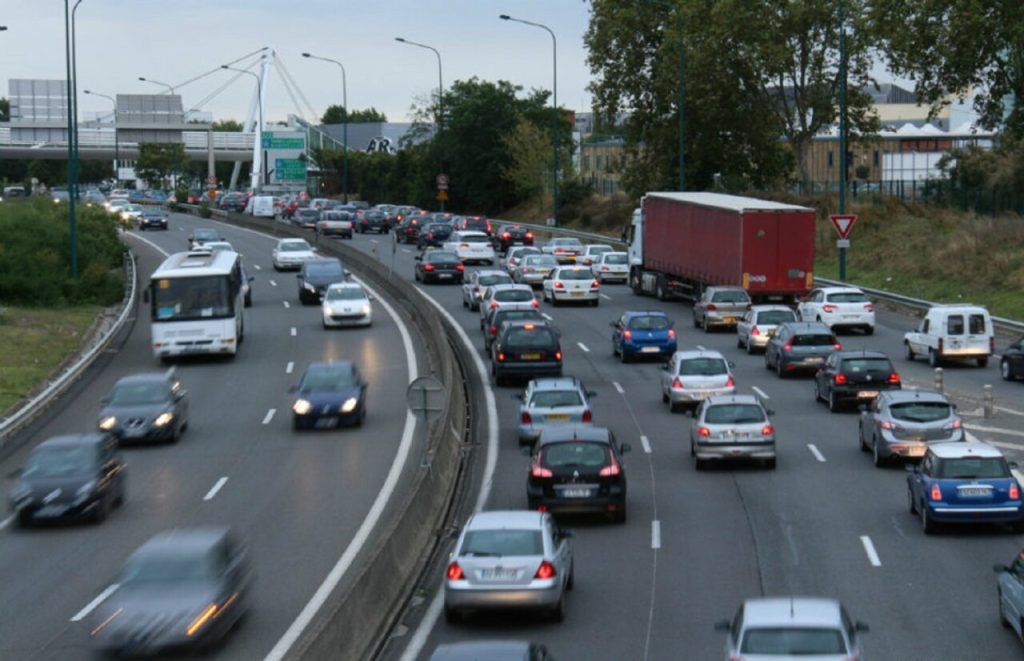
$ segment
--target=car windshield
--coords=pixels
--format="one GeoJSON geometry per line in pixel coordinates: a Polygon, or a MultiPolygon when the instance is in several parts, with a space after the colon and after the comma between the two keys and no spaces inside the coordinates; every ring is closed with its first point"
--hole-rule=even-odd
{"type": "Polygon", "coordinates": [[[545,390],[535,392],[530,402],[530,406],[542,408],[550,408],[580,406],[582,402],[580,394],[577,390],[545,390]]]}
{"type": "Polygon", "coordinates": [[[555,345],[557,341],[552,331],[547,328],[536,328],[532,329],[520,328],[515,328],[510,331],[506,340],[506,344],[510,347],[519,348],[540,348],[551,347],[555,345]]]}
{"type": "Polygon", "coordinates": [[[583,247],[580,241],[576,239],[554,239],[550,242],[553,246],[562,247],[581,248],[583,247]]]}
{"type": "Polygon", "coordinates": [[[557,261],[549,255],[529,255],[524,261],[524,266],[537,267],[545,267],[543,266],[552,267],[557,266],[557,261]]]}
{"type": "Polygon", "coordinates": [[[696,376],[708,376],[726,374],[728,373],[728,368],[726,363],[723,359],[717,358],[691,358],[680,361],[679,372],[680,375],[696,376]]]}
{"type": "Polygon", "coordinates": [[[764,422],[766,419],[764,411],[761,407],[755,404],[721,404],[708,407],[704,415],[704,421],[709,424],[747,424],[764,422]]]}
{"type": "Polygon", "coordinates": [[[500,529],[502,530],[471,530],[466,533],[458,555],[464,556],[532,556],[543,555],[544,550],[541,532],[537,530],[500,529]]]}
{"type": "Polygon", "coordinates": [[[117,405],[134,405],[153,404],[166,401],[168,392],[166,385],[159,383],[126,383],[115,387],[110,398],[110,404],[117,405]]]}
{"type": "Polygon", "coordinates": [[[306,261],[304,268],[307,276],[320,277],[342,276],[344,273],[341,264],[335,261],[311,262],[306,261]]]}
{"type": "Polygon", "coordinates": [[[593,279],[593,275],[589,270],[581,269],[567,269],[559,271],[557,278],[559,280],[571,280],[576,281],[589,280],[593,279]]]}
{"type": "Polygon", "coordinates": [[[756,323],[764,325],[779,325],[783,323],[795,321],[795,313],[790,310],[770,310],[757,313],[756,323]]]}
{"type": "Polygon", "coordinates": [[[524,320],[543,320],[541,313],[535,309],[531,308],[522,310],[504,310],[498,313],[495,319],[495,325],[499,325],[505,321],[524,320]]]}
{"type": "Polygon", "coordinates": [[[818,346],[833,345],[836,343],[834,338],[830,335],[824,334],[799,334],[792,337],[789,343],[794,346],[818,346]]]}
{"type": "Polygon", "coordinates": [[[940,402],[909,402],[890,405],[890,412],[893,418],[906,421],[922,423],[943,420],[949,417],[952,409],[948,403],[940,402]]]}
{"type": "Polygon", "coordinates": [[[604,444],[573,441],[561,443],[553,443],[545,445],[541,451],[541,459],[544,465],[553,468],[571,467],[598,468],[606,466],[608,458],[608,448],[604,444]]]}
{"type": "Polygon", "coordinates": [[[749,298],[745,291],[739,290],[723,290],[714,293],[711,300],[716,303],[749,303],[749,298]]]}
{"type": "Polygon", "coordinates": [[[826,295],[828,302],[835,303],[865,303],[869,302],[868,298],[861,292],[841,292],[826,295]]]}
{"type": "Polygon", "coordinates": [[[503,274],[495,274],[491,275],[479,276],[478,283],[480,287],[501,284],[513,283],[510,276],[503,274]]]}
{"type": "Polygon", "coordinates": [[[320,218],[320,212],[315,209],[299,209],[294,213],[298,216],[302,218],[320,218]]]}
{"type": "Polygon", "coordinates": [[[511,289],[507,290],[498,290],[494,292],[493,299],[498,302],[520,302],[531,301],[534,297],[532,291],[517,289],[511,289]]]}
{"type": "Polygon", "coordinates": [[[441,233],[448,234],[451,232],[451,228],[449,225],[445,224],[434,223],[426,227],[427,231],[437,233],[441,233]]]}
{"type": "Polygon", "coordinates": [[[612,252],[614,249],[609,246],[589,246],[587,249],[588,254],[593,255],[598,255],[609,252],[612,252]]]}
{"type": "Polygon", "coordinates": [[[616,253],[614,254],[606,254],[603,259],[603,263],[608,264],[627,264],[628,256],[624,253],[616,253]]]}
{"type": "Polygon", "coordinates": [[[888,359],[884,358],[847,358],[842,361],[842,372],[848,374],[883,374],[887,375],[893,372],[892,366],[888,359]]]}
{"type": "Polygon", "coordinates": [[[653,315],[651,316],[645,316],[633,317],[629,322],[629,328],[636,330],[666,330],[671,327],[671,323],[667,317],[661,316],[653,315]]]}
{"type": "Polygon", "coordinates": [[[424,253],[423,260],[425,262],[460,262],[459,258],[456,253],[450,252],[433,250],[424,253]]]}
{"type": "Polygon", "coordinates": [[[196,230],[192,236],[197,240],[212,241],[219,240],[221,238],[217,232],[213,230],[196,230]]]}
{"type": "Polygon", "coordinates": [[[740,650],[742,654],[777,656],[841,655],[847,652],[842,632],[838,629],[826,628],[757,628],[746,630],[740,650]]]}
{"type": "Polygon", "coordinates": [[[342,221],[351,221],[351,214],[346,211],[326,211],[323,215],[323,220],[342,221]]]}
{"type": "Polygon", "coordinates": [[[291,242],[286,242],[279,244],[279,251],[290,252],[310,251],[311,247],[304,241],[295,241],[291,242]]]}
{"type": "Polygon", "coordinates": [[[41,477],[45,478],[78,475],[89,471],[95,466],[95,447],[90,445],[79,446],[45,446],[37,448],[29,457],[27,465],[22,473],[22,477],[41,477]]]}
{"type": "Polygon", "coordinates": [[[459,238],[460,242],[464,243],[477,244],[489,244],[490,240],[486,235],[474,235],[466,236],[464,235],[459,238]]]}
{"type": "Polygon", "coordinates": [[[942,459],[939,463],[938,470],[935,477],[946,479],[1004,478],[1011,476],[1008,467],[1002,457],[967,457],[959,458],[942,459]]]}
{"type": "Polygon", "coordinates": [[[354,387],[356,383],[353,373],[346,369],[316,369],[306,373],[298,390],[303,393],[318,391],[334,391],[354,387]]]}
{"type": "Polygon", "coordinates": [[[119,582],[122,587],[136,587],[146,585],[165,585],[169,587],[184,583],[204,582],[216,577],[217,573],[212,559],[207,557],[196,557],[192,554],[176,554],[168,552],[154,557],[146,557],[130,560],[122,574],[119,582]]]}
{"type": "Polygon", "coordinates": [[[356,287],[330,288],[327,290],[325,300],[330,301],[355,300],[365,299],[366,295],[362,287],[356,287]]]}

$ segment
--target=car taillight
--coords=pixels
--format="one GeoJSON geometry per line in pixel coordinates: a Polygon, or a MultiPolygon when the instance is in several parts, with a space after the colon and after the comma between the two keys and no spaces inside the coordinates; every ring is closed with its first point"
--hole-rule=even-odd
{"type": "Polygon", "coordinates": [[[762,436],[770,436],[774,435],[774,427],[770,424],[764,426],[761,431],[762,436]]]}
{"type": "Polygon", "coordinates": [[[785,351],[792,351],[793,347],[791,341],[783,345],[782,349],[785,351]]]}
{"type": "Polygon", "coordinates": [[[492,309],[494,309],[498,307],[498,303],[496,301],[492,301],[489,306],[492,309]]]}
{"type": "Polygon", "coordinates": [[[511,238],[511,234],[508,232],[506,232],[501,236],[505,239],[509,239],[511,238]]]}
{"type": "Polygon", "coordinates": [[[427,264],[422,267],[426,271],[432,271],[436,268],[431,264],[427,264]]]}
{"type": "Polygon", "coordinates": [[[903,429],[899,424],[888,421],[884,421],[881,423],[881,427],[886,430],[898,431],[902,431],[903,429]]]}
{"type": "Polygon", "coordinates": [[[582,422],[587,423],[592,422],[592,413],[590,409],[585,409],[582,415],[582,422]]]}
{"type": "Polygon", "coordinates": [[[751,327],[750,334],[752,336],[758,336],[761,334],[757,326],[756,325],[751,327]]]}
{"type": "Polygon", "coordinates": [[[869,303],[868,303],[864,305],[864,310],[867,312],[872,312],[873,310],[873,304],[869,303]]]}
{"type": "Polygon", "coordinates": [[[632,334],[631,330],[627,329],[623,331],[623,338],[626,339],[632,339],[632,334]]]}
{"type": "Polygon", "coordinates": [[[900,384],[901,382],[900,375],[896,372],[892,372],[889,376],[887,380],[889,384],[900,384]]]}
{"type": "Polygon", "coordinates": [[[938,484],[933,484],[930,491],[930,499],[933,501],[942,501],[942,493],[940,488],[938,484]]]}
{"type": "Polygon", "coordinates": [[[493,325],[491,326],[490,327],[490,334],[493,336],[495,336],[497,331],[497,326],[493,325]]]}
{"type": "Polygon", "coordinates": [[[464,580],[465,576],[461,568],[458,563],[453,561],[449,565],[446,572],[448,580],[464,580]]]}
{"type": "Polygon", "coordinates": [[[535,298],[531,300],[531,307],[535,308],[539,308],[540,306],[539,301],[535,298]]]}
{"type": "Polygon", "coordinates": [[[532,424],[532,418],[530,413],[526,411],[521,413],[521,424],[528,425],[532,424]]]}
{"type": "Polygon", "coordinates": [[[556,351],[555,354],[555,360],[557,361],[561,361],[562,359],[562,354],[560,351],[556,351]]]}
{"type": "Polygon", "coordinates": [[[530,231],[525,234],[525,238],[528,239],[533,239],[533,235],[530,231]]]}
{"type": "Polygon", "coordinates": [[[834,383],[838,385],[843,385],[847,384],[848,380],[846,375],[840,373],[834,376],[834,383]]]}
{"type": "Polygon", "coordinates": [[[591,284],[591,289],[596,289],[600,287],[600,284],[597,279],[594,279],[591,284]]]}
{"type": "Polygon", "coordinates": [[[668,330],[668,335],[669,339],[675,339],[676,337],[676,332],[673,328],[668,330]]]}
{"type": "Polygon", "coordinates": [[[837,307],[836,305],[832,304],[826,304],[822,306],[823,311],[827,313],[832,313],[836,311],[837,307]]]}
{"type": "Polygon", "coordinates": [[[599,472],[599,476],[604,477],[620,476],[621,469],[617,461],[612,456],[611,463],[603,468],[599,472]]]}
{"type": "Polygon", "coordinates": [[[710,429],[706,427],[700,426],[702,427],[698,427],[698,435],[705,437],[710,437],[711,433],[710,429]]]}
{"type": "Polygon", "coordinates": [[[705,311],[716,311],[717,309],[716,305],[712,304],[708,304],[705,309],[707,310],[705,311]]]}
{"type": "Polygon", "coordinates": [[[685,387],[679,378],[680,377],[676,377],[673,379],[672,386],[670,386],[674,389],[682,389],[685,387]]]}
{"type": "Polygon", "coordinates": [[[564,284],[560,281],[555,281],[553,284],[553,288],[556,289],[564,289],[564,284]]]}
{"type": "Polygon", "coordinates": [[[534,478],[552,478],[553,474],[551,470],[539,465],[539,462],[535,462],[535,464],[531,468],[530,475],[534,478]]]}
{"type": "Polygon", "coordinates": [[[943,428],[945,430],[949,431],[962,428],[962,423],[961,419],[957,418],[943,428]]]}
{"type": "Polygon", "coordinates": [[[497,359],[500,363],[501,362],[505,361],[505,355],[502,351],[497,354],[497,359]]]}
{"type": "Polygon", "coordinates": [[[1011,500],[1018,500],[1020,497],[1020,491],[1017,482],[1013,482],[1010,486],[1008,495],[1011,500]]]}
{"type": "Polygon", "coordinates": [[[557,572],[553,564],[545,560],[546,561],[542,561],[535,574],[534,578],[544,580],[554,578],[557,572]]]}
{"type": "Polygon", "coordinates": [[[458,271],[464,271],[464,265],[460,263],[455,266],[455,270],[458,271]]]}
{"type": "Polygon", "coordinates": [[[833,345],[834,349],[837,350],[837,351],[842,349],[842,345],[837,340],[833,345]]]}

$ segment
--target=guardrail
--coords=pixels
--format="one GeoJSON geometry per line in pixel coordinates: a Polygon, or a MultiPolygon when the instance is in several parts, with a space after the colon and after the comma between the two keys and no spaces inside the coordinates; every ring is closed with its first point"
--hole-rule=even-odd
{"type": "Polygon", "coordinates": [[[122,304],[120,312],[113,324],[104,332],[94,344],[71,365],[63,371],[40,392],[22,405],[11,414],[0,422],[0,448],[4,447],[14,435],[35,419],[51,402],[68,388],[95,360],[108,346],[124,325],[135,306],[137,297],[137,282],[135,256],[128,250],[125,262],[125,278],[129,285],[129,294],[122,304]]]}

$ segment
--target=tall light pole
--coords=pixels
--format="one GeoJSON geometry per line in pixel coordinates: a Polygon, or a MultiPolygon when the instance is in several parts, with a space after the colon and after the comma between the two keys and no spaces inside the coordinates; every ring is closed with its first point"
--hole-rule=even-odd
{"type": "Polygon", "coordinates": [[[557,40],[553,31],[546,25],[512,17],[506,14],[502,14],[498,16],[502,20],[515,22],[539,28],[548,32],[552,39],[553,45],[553,81],[552,126],[551,130],[553,155],[552,170],[552,222],[557,226],[558,194],[558,115],[557,92],[557,40]]]}
{"type": "MultiPolygon", "coordinates": [[[[839,214],[846,214],[846,182],[847,120],[847,72],[845,46],[845,8],[843,0],[839,0],[838,5],[839,39],[839,83],[838,87],[839,99],[839,214]]],[[[846,281],[846,247],[839,247],[839,281],[846,281]]]]}
{"type": "MultiPolygon", "coordinates": [[[[443,129],[444,116],[443,93],[443,78],[442,61],[439,51],[435,48],[428,45],[408,40],[401,37],[394,37],[397,42],[429,50],[435,54],[437,60],[438,66],[439,85],[438,92],[438,109],[436,118],[437,132],[439,135],[443,129]]],[[[444,212],[444,198],[440,199],[440,211],[444,212]]],[[[444,166],[443,162],[439,166],[439,170],[443,172],[444,166]]]]}
{"type": "Polygon", "coordinates": [[[167,88],[171,94],[174,94],[174,87],[168,84],[158,81],[144,77],[140,76],[138,80],[143,82],[147,82],[161,86],[167,88]]]}
{"type": "Polygon", "coordinates": [[[72,98],[73,102],[72,106],[74,119],[73,126],[74,127],[72,145],[74,151],[75,169],[76,167],[74,190],[69,190],[69,196],[78,196],[78,183],[79,143],[79,128],[77,112],[77,68],[76,13],[79,6],[83,0],[77,0],[72,8],[71,25],[72,76],[72,98]]]}
{"type": "Polygon", "coordinates": [[[114,168],[115,180],[115,187],[119,187],[120,183],[119,176],[119,139],[117,129],[117,116],[116,112],[117,106],[115,98],[108,95],[98,93],[88,90],[84,90],[84,94],[101,97],[111,101],[114,107],[113,116],[113,120],[115,136],[115,151],[114,156],[115,164],[114,168]]]}
{"type": "Polygon", "coordinates": [[[74,130],[74,103],[72,85],[72,51],[71,40],[70,11],[68,0],[64,0],[65,8],[65,36],[67,81],[66,82],[67,104],[68,156],[68,165],[69,217],[70,267],[72,278],[78,278],[76,209],[76,189],[75,182],[77,166],[73,140],[74,130]]]}
{"type": "MultiPolygon", "coordinates": [[[[262,142],[263,122],[262,84],[260,76],[253,72],[247,70],[229,66],[230,65],[221,65],[222,69],[251,75],[256,79],[258,100],[259,124],[256,133],[256,138],[260,143],[262,142]]],[[[257,190],[262,190],[264,183],[266,167],[265,166],[265,157],[261,154],[260,163],[260,170],[257,190]]]]}
{"type": "Polygon", "coordinates": [[[342,73],[343,93],[343,106],[345,111],[343,129],[343,147],[344,151],[343,158],[343,202],[348,203],[348,131],[349,115],[350,109],[347,102],[347,79],[345,67],[341,62],[334,59],[313,55],[305,51],[302,56],[306,58],[319,60],[335,64],[340,68],[342,73]]]}

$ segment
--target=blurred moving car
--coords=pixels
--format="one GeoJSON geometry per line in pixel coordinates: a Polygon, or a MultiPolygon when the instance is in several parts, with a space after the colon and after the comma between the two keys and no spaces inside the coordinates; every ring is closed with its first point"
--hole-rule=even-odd
{"type": "Polygon", "coordinates": [[[1013,629],[1020,640],[1024,643],[1024,551],[1020,551],[1009,566],[998,564],[994,565],[993,570],[998,574],[997,585],[997,590],[999,602],[999,619],[1004,627],[1013,629]]]}
{"type": "Polygon", "coordinates": [[[362,426],[366,415],[365,404],[367,384],[362,378],[359,369],[352,361],[314,362],[305,371],[298,385],[291,390],[295,395],[292,407],[294,429],[314,428],[321,429],[347,425],[362,426]]]}
{"type": "Polygon", "coordinates": [[[331,258],[319,257],[315,259],[309,260],[303,262],[296,277],[298,282],[298,296],[300,303],[305,304],[322,302],[326,290],[331,284],[346,282],[347,274],[339,258],[331,258]]]}
{"type": "Polygon", "coordinates": [[[371,302],[372,298],[360,284],[355,282],[343,282],[329,285],[326,290],[322,304],[322,323],[324,328],[361,325],[368,326],[372,324],[372,309],[371,302]]]}
{"type": "Polygon", "coordinates": [[[586,302],[596,307],[600,302],[600,284],[594,277],[589,268],[577,266],[560,266],[552,271],[542,282],[542,296],[545,301],[549,300],[554,307],[565,302],[586,302]]]}
{"type": "Polygon", "coordinates": [[[594,257],[591,266],[591,271],[600,284],[610,281],[624,282],[628,279],[629,271],[629,261],[627,252],[602,252],[594,257]]]}
{"type": "Polygon", "coordinates": [[[431,250],[415,257],[414,274],[414,279],[425,283],[446,281],[461,284],[463,280],[465,268],[460,258],[453,252],[445,250],[431,250]]]}
{"type": "Polygon", "coordinates": [[[486,641],[468,641],[440,644],[433,652],[429,661],[513,661],[555,661],[555,657],[551,654],[543,644],[523,641],[488,640],[486,641]]]}
{"type": "Polygon", "coordinates": [[[279,271],[287,269],[299,269],[304,262],[320,258],[305,239],[287,238],[278,241],[272,252],[272,263],[275,270],[279,271]]]}
{"type": "Polygon", "coordinates": [[[524,391],[512,396],[520,402],[519,411],[518,434],[519,446],[530,445],[536,442],[545,428],[558,425],[589,426],[593,420],[590,398],[597,395],[592,391],[588,391],[576,377],[558,377],[556,378],[540,378],[529,381],[524,391]]]}
{"type": "Polygon", "coordinates": [[[735,395],[714,396],[705,400],[699,405],[690,429],[690,453],[695,459],[696,470],[702,470],[708,461],[737,460],[758,460],[768,469],[776,468],[776,441],[774,427],[769,417],[771,413],[754,395],[735,395]]]}
{"type": "Polygon", "coordinates": [[[896,371],[887,355],[880,352],[843,350],[836,351],[829,355],[823,366],[815,375],[815,400],[827,402],[830,412],[837,412],[844,404],[869,401],[874,399],[882,390],[898,390],[902,388],[900,376],[896,371]]]}
{"type": "Polygon", "coordinates": [[[106,519],[113,507],[123,504],[125,496],[125,465],[117,451],[117,439],[105,433],[88,433],[52,437],[39,444],[29,455],[24,468],[16,474],[17,480],[9,495],[10,506],[19,525],[24,527],[37,522],[68,518],[75,519],[87,518],[99,523],[106,519]]]}
{"type": "Polygon", "coordinates": [[[798,304],[797,313],[800,320],[811,322],[815,321],[823,323],[834,332],[838,329],[858,328],[868,335],[873,334],[875,325],[875,313],[871,302],[863,291],[857,288],[845,287],[824,287],[811,290],[798,304]]]}
{"type": "Polygon", "coordinates": [[[775,369],[778,378],[799,371],[817,371],[831,353],[842,349],[841,345],[826,325],[818,322],[791,322],[780,325],[765,347],[765,369],[775,369]]]}
{"type": "Polygon", "coordinates": [[[746,291],[740,287],[732,287],[712,286],[704,289],[699,299],[694,302],[693,309],[693,326],[702,328],[706,332],[717,327],[735,327],[738,321],[751,306],[751,300],[746,291]]]}
{"type": "Polygon", "coordinates": [[[446,571],[444,591],[444,609],[446,620],[451,623],[459,622],[466,611],[494,609],[526,609],[544,612],[558,622],[565,616],[565,593],[574,586],[574,565],[570,531],[563,531],[549,513],[528,511],[490,511],[475,514],[468,520],[455,545],[446,571]]]}
{"type": "Polygon", "coordinates": [[[754,305],[738,320],[736,328],[737,334],[737,347],[745,349],[748,354],[752,354],[756,350],[763,350],[770,339],[775,333],[779,324],[796,321],[796,315],[791,308],[781,305],[754,305]]]}
{"type": "Polygon", "coordinates": [[[718,395],[732,395],[735,390],[735,381],[731,370],[734,365],[717,351],[697,350],[677,351],[662,368],[660,382],[662,401],[668,403],[670,412],[675,412],[685,406],[695,407],[707,398],[718,395]]]}
{"type": "Polygon", "coordinates": [[[188,426],[189,414],[189,400],[187,392],[177,377],[175,368],[165,372],[137,374],[119,378],[110,394],[101,401],[102,407],[97,420],[99,430],[112,434],[122,443],[135,442],[161,442],[176,443],[188,426]]]}
{"type": "Polygon", "coordinates": [[[103,652],[137,656],[147,656],[163,652],[192,652],[213,647],[237,626],[248,609],[251,578],[246,548],[228,528],[210,526],[170,530],[154,535],[129,557],[116,583],[117,588],[94,613],[91,634],[94,647],[103,652]]]}
{"type": "Polygon", "coordinates": [[[859,445],[863,451],[872,453],[874,464],[880,466],[893,459],[904,458],[919,460],[925,455],[929,443],[965,441],[962,418],[956,412],[956,408],[942,392],[922,390],[893,390],[880,392],[875,399],[860,406],[859,433],[859,445]]]}
{"type": "Polygon", "coordinates": [[[664,357],[673,355],[677,349],[677,340],[673,322],[663,311],[626,311],[616,321],[609,323],[612,327],[612,347],[613,355],[619,356],[623,363],[629,362],[630,358],[642,356],[653,356],[664,357]]]}

